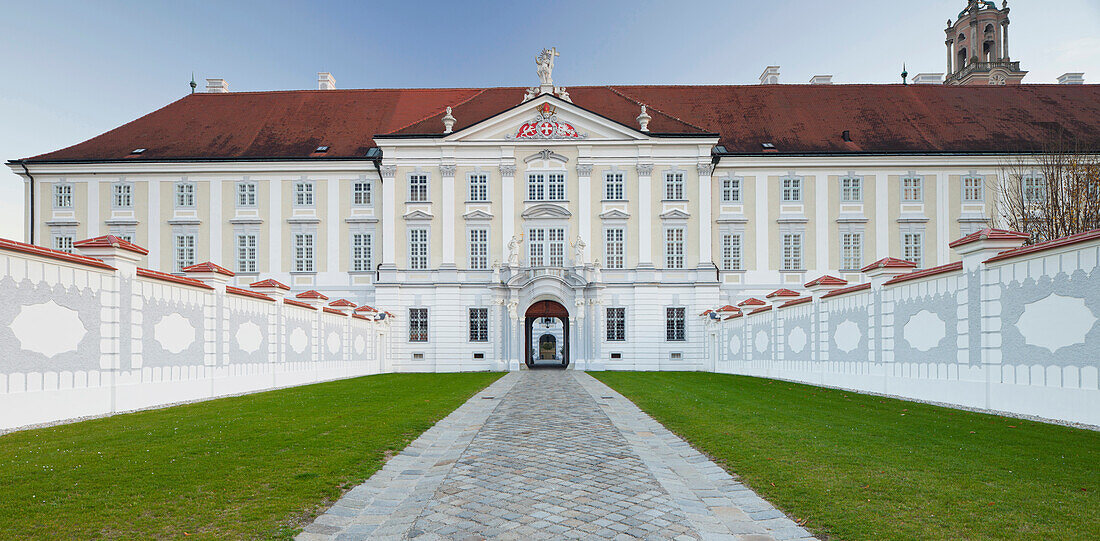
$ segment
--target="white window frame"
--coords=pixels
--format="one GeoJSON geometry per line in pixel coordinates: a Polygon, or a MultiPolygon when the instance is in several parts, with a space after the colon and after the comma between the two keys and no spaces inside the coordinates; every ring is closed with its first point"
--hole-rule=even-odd
{"type": "Polygon", "coordinates": [[[566,262],[565,257],[565,244],[566,232],[564,226],[536,226],[528,228],[527,242],[528,246],[528,267],[564,267],[566,262]]]}
{"type": "Polygon", "coordinates": [[[258,188],[257,183],[249,181],[242,181],[237,183],[236,192],[237,197],[236,199],[237,207],[242,208],[253,208],[257,207],[258,197],[258,188]]]}
{"type": "Polygon", "coordinates": [[[686,227],[678,226],[669,226],[665,228],[665,268],[670,269],[683,269],[686,261],[686,227]]]}
{"type": "Polygon", "coordinates": [[[488,175],[489,174],[478,172],[468,174],[468,192],[469,201],[476,202],[485,202],[489,201],[488,175]]]}
{"type": "Polygon", "coordinates": [[[605,173],[604,178],[605,187],[604,194],[605,199],[611,201],[622,201],[626,200],[625,195],[626,193],[625,188],[624,173],[619,171],[610,171],[605,173]]]}
{"type": "Polygon", "coordinates": [[[626,243],[626,229],[622,226],[605,227],[604,234],[604,252],[605,268],[610,269],[621,269],[625,268],[626,243]]]}
{"type": "Polygon", "coordinates": [[[665,200],[676,201],[686,200],[685,195],[685,173],[681,171],[669,171],[665,173],[665,200]]]}
{"type": "Polygon", "coordinates": [[[743,260],[743,236],[739,233],[728,232],[722,234],[721,241],[722,258],[723,270],[734,271],[739,271],[744,269],[743,260]]]}
{"type": "Polygon", "coordinates": [[[74,253],[74,236],[70,234],[55,234],[53,237],[53,246],[55,250],[70,253],[74,253]]]}
{"type": "Polygon", "coordinates": [[[489,268],[489,246],[490,238],[489,229],[485,227],[476,227],[468,229],[468,268],[472,270],[485,270],[489,268]]]}
{"type": "Polygon", "coordinates": [[[175,185],[175,208],[185,208],[190,209],[195,208],[196,196],[196,187],[194,183],[190,182],[177,182],[175,185]]]}
{"type": "Polygon", "coordinates": [[[721,195],[723,203],[742,203],[742,177],[727,177],[722,179],[722,193],[721,195]]]}
{"type": "Polygon", "coordinates": [[[626,342],[626,325],[625,321],[626,315],[626,307],[608,307],[605,311],[605,326],[606,328],[605,341],[610,342],[626,342]]]}
{"type": "Polygon", "coordinates": [[[411,307],[409,310],[409,343],[424,343],[429,342],[430,335],[429,334],[429,313],[428,308],[422,307],[411,307]]]}
{"type": "Polygon", "coordinates": [[[411,173],[407,176],[408,192],[408,202],[430,202],[430,176],[426,173],[411,173]]]}
{"type": "Polygon", "coordinates": [[[237,273],[242,274],[256,274],[258,271],[257,259],[258,247],[258,235],[253,232],[239,232],[235,235],[237,258],[237,273]]]}
{"type": "Polygon", "coordinates": [[[410,227],[408,230],[408,268],[411,270],[428,270],[430,254],[430,231],[428,227],[410,227]]]}
{"type": "Polygon", "coordinates": [[[804,270],[804,235],[801,233],[782,233],[782,271],[795,272],[804,270]]]}
{"type": "Polygon", "coordinates": [[[315,189],[313,181],[303,180],[301,181],[296,181],[294,191],[295,196],[294,203],[294,207],[313,207],[315,202],[315,189]]]}
{"type": "Polygon", "coordinates": [[[472,343],[484,343],[489,341],[489,309],[485,307],[470,307],[468,310],[468,341],[472,343]]]}
{"type": "Polygon", "coordinates": [[[1047,187],[1045,178],[1042,174],[1036,173],[1030,173],[1025,175],[1021,179],[1021,187],[1023,200],[1027,204],[1040,204],[1045,201],[1047,187]]]}
{"type": "Polygon", "coordinates": [[[863,200],[863,178],[858,176],[850,175],[840,177],[840,201],[843,203],[861,203],[863,200]]]}
{"type": "Polygon", "coordinates": [[[351,272],[368,272],[372,271],[373,259],[373,232],[369,231],[353,231],[350,236],[351,246],[351,272]]]}
{"type": "Polygon", "coordinates": [[[902,248],[902,259],[915,263],[917,269],[923,268],[923,232],[919,231],[903,231],[901,234],[902,248]]]}
{"type": "Polygon", "coordinates": [[[298,232],[293,234],[294,250],[294,272],[299,273],[310,273],[315,272],[315,259],[316,235],[311,232],[298,232]]]}
{"type": "Polygon", "coordinates": [[[120,182],[112,184],[112,207],[118,209],[133,209],[133,185],[129,183],[120,182]]]}
{"type": "Polygon", "coordinates": [[[803,201],[803,196],[802,192],[803,184],[803,178],[795,176],[788,176],[780,178],[781,196],[781,203],[799,203],[803,201]]]}
{"type": "Polygon", "coordinates": [[[963,203],[984,203],[984,177],[980,175],[966,175],[961,179],[962,191],[962,199],[963,203]]]}
{"type": "Polygon", "coordinates": [[[352,206],[359,207],[368,207],[372,205],[373,197],[373,184],[370,180],[362,179],[352,180],[352,206]]]}
{"type": "Polygon", "coordinates": [[[923,177],[915,175],[906,175],[901,178],[901,203],[923,203],[924,199],[923,192],[923,177]]]}
{"type": "Polygon", "coordinates": [[[73,209],[73,186],[71,183],[56,183],[53,190],[54,194],[54,209],[73,209]]]}
{"type": "Polygon", "coordinates": [[[863,232],[857,231],[840,231],[840,270],[853,271],[857,271],[861,269],[863,265],[863,241],[864,237],[863,232]]]}
{"type": "Polygon", "coordinates": [[[686,342],[686,307],[666,307],[666,342],[686,342]]]}
{"type": "Polygon", "coordinates": [[[177,233],[174,237],[175,261],[175,272],[182,273],[184,268],[192,266],[196,264],[196,249],[197,243],[196,239],[197,235],[193,233],[177,233]]]}

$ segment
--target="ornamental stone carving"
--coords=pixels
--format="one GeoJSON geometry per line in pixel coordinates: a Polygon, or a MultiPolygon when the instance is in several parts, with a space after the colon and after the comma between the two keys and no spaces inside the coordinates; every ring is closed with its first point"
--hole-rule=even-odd
{"type": "Polygon", "coordinates": [[[636,165],[638,175],[645,177],[651,176],[653,169],[653,164],[638,164],[636,165]]]}
{"type": "Polygon", "coordinates": [[[81,340],[85,337],[87,330],[76,311],[58,304],[51,300],[46,303],[21,307],[19,313],[9,325],[9,329],[19,341],[23,350],[39,353],[48,358],[71,351],[76,351],[81,340]]]}
{"type": "Polygon", "coordinates": [[[500,165],[499,168],[500,172],[503,177],[514,177],[516,172],[516,165],[500,165]]]}
{"type": "Polygon", "coordinates": [[[1083,343],[1097,321],[1096,317],[1086,304],[1084,298],[1070,297],[1052,293],[1046,297],[1025,305],[1023,312],[1016,323],[1017,327],[1028,345],[1044,348],[1055,354],[1061,348],[1083,343]]]}
{"type": "Polygon", "coordinates": [[[456,170],[456,166],[452,164],[445,165],[440,165],[439,167],[442,177],[447,177],[454,178],[456,170]]]}
{"type": "Polygon", "coordinates": [[[712,174],[713,168],[712,164],[706,163],[708,164],[697,164],[697,172],[699,176],[709,176],[712,174]]]}
{"type": "Polygon", "coordinates": [[[396,165],[389,164],[385,164],[380,166],[379,170],[382,177],[388,179],[394,179],[397,167],[396,165]]]}
{"type": "Polygon", "coordinates": [[[588,177],[591,175],[593,168],[593,164],[577,164],[577,172],[579,177],[588,177]]]}

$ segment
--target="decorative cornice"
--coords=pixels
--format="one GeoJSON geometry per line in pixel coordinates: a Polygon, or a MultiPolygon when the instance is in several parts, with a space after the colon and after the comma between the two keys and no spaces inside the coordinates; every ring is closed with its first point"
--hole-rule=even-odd
{"type": "Polygon", "coordinates": [[[556,153],[548,149],[545,149],[530,155],[523,159],[526,164],[536,160],[552,160],[564,163],[568,161],[568,157],[556,153]]]}
{"type": "Polygon", "coordinates": [[[577,164],[577,172],[579,177],[588,177],[591,175],[593,168],[593,164],[577,164]]]}
{"type": "Polygon", "coordinates": [[[702,163],[697,165],[697,172],[699,176],[709,176],[713,173],[713,168],[712,164],[706,163],[702,163]]]}
{"type": "Polygon", "coordinates": [[[446,164],[444,165],[440,165],[439,167],[441,174],[441,176],[447,178],[447,177],[452,178],[454,177],[457,169],[456,165],[450,164],[446,164]]]}
{"type": "Polygon", "coordinates": [[[397,170],[397,166],[392,164],[384,164],[379,167],[380,175],[385,179],[393,179],[397,170]]]}
{"type": "Polygon", "coordinates": [[[500,165],[499,168],[500,172],[503,177],[514,177],[516,172],[516,165],[500,165]]]}
{"type": "Polygon", "coordinates": [[[637,172],[639,176],[651,176],[653,170],[654,164],[637,164],[636,166],[637,172]]]}

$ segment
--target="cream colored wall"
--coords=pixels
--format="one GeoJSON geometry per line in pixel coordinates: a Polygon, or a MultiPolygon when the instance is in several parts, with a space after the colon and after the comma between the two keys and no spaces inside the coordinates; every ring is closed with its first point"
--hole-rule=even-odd
{"type": "MultiPolygon", "coordinates": [[[[802,214],[807,220],[803,234],[802,270],[814,269],[816,265],[817,250],[816,243],[816,175],[796,175],[802,178],[802,214]]],[[[780,212],[782,186],[780,181],[786,174],[768,176],[768,200],[772,213],[768,224],[770,245],[768,251],[771,270],[781,270],[783,265],[782,233],[778,220],[780,212]]]]}

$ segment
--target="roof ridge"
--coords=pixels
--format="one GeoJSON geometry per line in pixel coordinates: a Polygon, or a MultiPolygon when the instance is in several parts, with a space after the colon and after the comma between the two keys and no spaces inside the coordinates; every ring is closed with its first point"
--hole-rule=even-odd
{"type": "Polygon", "coordinates": [[[633,98],[632,98],[617,90],[611,85],[604,87],[611,91],[611,92],[640,106],[646,106],[648,110],[652,110],[657,113],[703,132],[710,132],[708,130],[665,112],[651,105],[647,105],[633,98]]]}
{"type": "Polygon", "coordinates": [[[464,100],[463,100],[452,106],[446,106],[441,110],[432,113],[424,117],[385,133],[392,134],[417,124],[428,120],[446,110],[446,107],[450,107],[454,108],[462,105],[485,93],[489,89],[483,88],[471,96],[464,100]]]}

